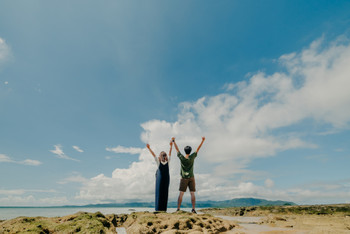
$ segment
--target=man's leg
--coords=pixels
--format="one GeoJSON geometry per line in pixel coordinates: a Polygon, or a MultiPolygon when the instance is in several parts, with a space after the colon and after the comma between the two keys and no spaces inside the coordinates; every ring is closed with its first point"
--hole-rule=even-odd
{"type": "Polygon", "coordinates": [[[190,180],[189,186],[190,190],[191,198],[192,208],[192,212],[195,213],[196,213],[195,208],[195,201],[196,203],[195,194],[196,188],[195,183],[195,179],[193,176],[190,180]]]}
{"type": "Polygon", "coordinates": [[[195,210],[195,201],[196,203],[195,196],[195,192],[190,192],[191,196],[192,209],[195,210]]]}
{"type": "Polygon", "coordinates": [[[180,205],[181,207],[182,200],[184,193],[185,192],[180,191],[178,199],[178,205],[177,210],[180,210],[180,205]]]}

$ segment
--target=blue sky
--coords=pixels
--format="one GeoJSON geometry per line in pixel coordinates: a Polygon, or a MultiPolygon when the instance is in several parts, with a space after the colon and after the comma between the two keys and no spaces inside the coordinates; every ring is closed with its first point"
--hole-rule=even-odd
{"type": "MultiPolygon", "coordinates": [[[[349,138],[350,106],[349,78],[350,46],[350,3],[346,1],[274,1],[142,1],[106,1],[99,3],[92,1],[28,1],[24,2],[0,1],[0,205],[55,205],[134,201],[153,201],[155,163],[144,147],[148,142],[156,153],[167,149],[170,137],[175,136],[181,149],[189,143],[194,149],[203,135],[208,137],[194,165],[198,189],[197,200],[219,200],[243,197],[289,200],[302,204],[350,202],[350,178],[347,167],[350,162],[349,138]]],[[[171,163],[170,200],[176,200],[180,168],[175,156],[171,163]]]]}

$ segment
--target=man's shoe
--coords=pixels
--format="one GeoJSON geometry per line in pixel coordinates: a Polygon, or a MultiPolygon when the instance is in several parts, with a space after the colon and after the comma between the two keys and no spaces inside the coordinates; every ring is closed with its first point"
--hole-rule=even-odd
{"type": "Polygon", "coordinates": [[[198,213],[194,210],[196,209],[192,209],[192,211],[191,212],[196,214],[198,213]]]}

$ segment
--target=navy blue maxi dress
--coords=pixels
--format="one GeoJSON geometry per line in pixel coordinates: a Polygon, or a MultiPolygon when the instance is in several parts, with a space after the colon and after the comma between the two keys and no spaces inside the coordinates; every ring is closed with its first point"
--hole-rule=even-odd
{"type": "Polygon", "coordinates": [[[155,202],[155,210],[158,211],[165,211],[167,210],[168,196],[169,184],[170,180],[169,169],[169,163],[163,164],[160,161],[159,164],[158,169],[156,173],[155,202]]]}

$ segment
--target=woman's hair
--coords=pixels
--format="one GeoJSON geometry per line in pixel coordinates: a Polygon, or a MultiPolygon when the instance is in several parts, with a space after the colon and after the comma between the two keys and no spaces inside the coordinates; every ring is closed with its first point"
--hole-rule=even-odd
{"type": "Polygon", "coordinates": [[[163,157],[167,156],[166,152],[162,151],[163,152],[160,152],[159,156],[162,157],[163,157]]]}
{"type": "Polygon", "coordinates": [[[159,157],[159,161],[162,161],[163,157],[165,159],[167,159],[167,161],[168,161],[166,152],[162,151],[161,153],[160,151],[159,157]]]}

